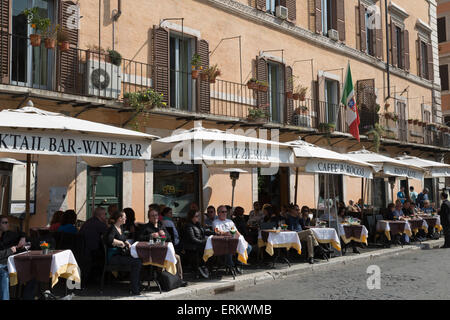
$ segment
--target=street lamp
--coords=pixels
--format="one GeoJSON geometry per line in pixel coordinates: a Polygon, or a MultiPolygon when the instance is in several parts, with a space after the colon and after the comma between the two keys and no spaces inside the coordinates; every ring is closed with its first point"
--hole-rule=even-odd
{"type": "Polygon", "coordinates": [[[234,201],[234,193],[236,184],[236,180],[240,179],[239,178],[240,173],[247,173],[247,171],[241,169],[237,169],[233,168],[234,169],[227,169],[223,171],[225,172],[229,172],[230,174],[230,178],[232,181],[232,197],[231,206],[233,209],[234,201]]]}

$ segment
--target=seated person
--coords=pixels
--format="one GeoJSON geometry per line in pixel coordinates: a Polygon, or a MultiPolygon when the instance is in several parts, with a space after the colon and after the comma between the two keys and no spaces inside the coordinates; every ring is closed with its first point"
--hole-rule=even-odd
{"type": "Polygon", "coordinates": [[[303,230],[307,229],[304,227],[308,227],[311,226],[311,219],[310,214],[312,217],[312,214],[309,207],[307,206],[302,206],[300,214],[301,212],[300,222],[302,229],[303,230]]]}
{"type": "Polygon", "coordinates": [[[395,203],[395,205],[394,210],[390,213],[388,213],[389,218],[387,219],[390,220],[398,220],[402,217],[404,216],[403,210],[403,206],[401,202],[401,200],[397,199],[395,203]]]}
{"type": "Polygon", "coordinates": [[[206,232],[199,222],[200,218],[200,213],[193,210],[189,210],[187,217],[187,222],[184,228],[183,247],[186,252],[187,257],[191,258],[192,267],[195,272],[197,277],[200,275],[205,278],[209,278],[209,271],[205,264],[203,259],[204,249],[207,241],[206,232]]]}
{"type": "Polygon", "coordinates": [[[347,210],[348,212],[352,212],[356,213],[361,212],[357,209],[359,208],[355,205],[353,200],[349,200],[349,207],[348,205],[347,210]]]}
{"type": "Polygon", "coordinates": [[[173,213],[172,208],[168,207],[165,207],[162,212],[163,219],[162,222],[164,226],[166,229],[171,228],[172,228],[174,237],[173,242],[174,246],[178,246],[180,241],[178,232],[172,219],[173,217],[173,213]]]}
{"type": "Polygon", "coordinates": [[[79,231],[78,230],[75,225],[77,220],[77,216],[74,210],[66,210],[63,215],[61,221],[61,226],[56,231],[61,232],[75,234],[79,231]]]}
{"type": "Polygon", "coordinates": [[[239,233],[243,235],[245,237],[244,238],[248,235],[247,224],[244,218],[244,210],[242,207],[238,206],[239,207],[236,207],[233,214],[235,218],[232,220],[234,223],[239,233]]]}
{"type": "Polygon", "coordinates": [[[253,208],[254,208],[249,214],[249,218],[247,222],[249,226],[254,227],[259,227],[264,218],[264,214],[260,207],[260,204],[257,200],[255,203],[254,201],[253,208]]]}
{"type": "Polygon", "coordinates": [[[61,225],[62,215],[63,217],[63,211],[58,210],[53,214],[52,219],[50,223],[49,231],[54,232],[56,232],[61,225]]]}
{"type": "Polygon", "coordinates": [[[338,209],[338,223],[344,223],[347,218],[346,215],[346,208],[344,207],[342,207],[338,209]]]}
{"type": "Polygon", "coordinates": [[[419,211],[415,203],[413,202],[411,202],[410,206],[411,212],[414,214],[412,215],[416,215],[420,212],[419,211]]]}
{"type": "Polygon", "coordinates": [[[299,212],[294,208],[296,207],[292,204],[288,206],[288,210],[286,216],[286,223],[288,227],[288,230],[297,232],[302,231],[302,227],[301,226],[299,212]]]}
{"type": "Polygon", "coordinates": [[[207,209],[206,217],[204,221],[205,227],[209,227],[209,229],[213,230],[212,226],[215,219],[216,220],[217,218],[216,211],[214,206],[209,206],[207,209]]]}
{"type": "Polygon", "coordinates": [[[387,207],[387,212],[385,217],[383,217],[387,220],[394,220],[394,218],[395,204],[393,203],[389,203],[387,207]]]}
{"type": "Polygon", "coordinates": [[[269,205],[270,206],[265,206],[263,210],[264,215],[262,223],[260,225],[260,229],[263,230],[271,230],[278,227],[278,220],[274,211],[273,207],[269,205]]]}
{"type": "Polygon", "coordinates": [[[411,208],[411,201],[409,200],[405,200],[403,206],[402,211],[404,216],[406,217],[410,217],[414,215],[414,213],[411,208]]]}
{"type": "Polygon", "coordinates": [[[108,248],[107,253],[107,260],[110,265],[131,265],[130,282],[131,295],[140,295],[140,274],[142,263],[140,259],[131,257],[130,252],[130,244],[126,241],[126,237],[123,231],[123,225],[126,221],[126,215],[123,211],[121,212],[116,211],[111,214],[110,219],[113,224],[111,225],[106,233],[105,242],[108,248]]]}
{"type": "Polygon", "coordinates": [[[426,214],[431,214],[435,212],[434,208],[431,205],[429,200],[424,200],[424,208],[423,206],[422,211],[426,214]]]}
{"type": "Polygon", "coordinates": [[[126,215],[126,222],[123,226],[124,232],[130,240],[135,238],[136,231],[136,227],[135,222],[136,221],[135,214],[134,210],[131,208],[127,208],[123,209],[123,211],[126,215]]]}

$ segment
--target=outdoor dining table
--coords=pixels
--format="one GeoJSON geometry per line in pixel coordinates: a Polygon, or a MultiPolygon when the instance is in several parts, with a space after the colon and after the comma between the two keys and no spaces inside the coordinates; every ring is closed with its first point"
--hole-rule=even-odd
{"type": "Polygon", "coordinates": [[[408,222],[412,231],[412,232],[415,236],[419,231],[419,229],[421,229],[428,233],[429,227],[427,221],[423,219],[417,218],[413,218],[415,219],[409,219],[408,222]]]}
{"type": "Polygon", "coordinates": [[[248,244],[244,237],[240,234],[239,237],[233,236],[222,236],[210,235],[207,240],[204,251],[203,260],[206,262],[210,257],[214,256],[231,255],[238,254],[238,260],[243,263],[247,265],[248,256],[247,252],[248,244]]]}
{"type": "Polygon", "coordinates": [[[310,230],[312,230],[316,239],[318,243],[323,244],[331,244],[337,251],[341,251],[341,245],[339,237],[335,229],[333,228],[329,228],[311,227],[310,230]]]}
{"type": "Polygon", "coordinates": [[[344,243],[347,244],[353,241],[360,243],[364,243],[364,244],[368,245],[367,239],[368,237],[368,232],[367,228],[363,225],[338,224],[338,230],[341,238],[344,243]]]}
{"type": "Polygon", "coordinates": [[[411,226],[410,225],[407,221],[403,221],[379,220],[377,223],[376,227],[376,231],[379,232],[384,232],[388,240],[391,241],[391,233],[394,235],[400,234],[401,235],[404,233],[410,237],[412,236],[411,226]]]}
{"type": "Polygon", "coordinates": [[[175,254],[175,250],[173,245],[171,242],[165,243],[155,243],[151,244],[147,242],[134,242],[130,249],[130,253],[133,258],[141,258],[143,266],[150,265],[159,267],[164,269],[170,273],[174,275],[177,273],[176,266],[177,262],[175,254]]]}
{"type": "Polygon", "coordinates": [[[36,251],[30,251],[10,256],[8,259],[7,265],[10,279],[10,286],[15,286],[18,284],[24,284],[33,279],[35,279],[39,282],[47,283],[51,278],[51,287],[53,288],[58,282],[59,277],[80,283],[80,275],[77,262],[71,250],[55,250],[48,253],[45,255],[41,249],[36,251]]]}
{"type": "Polygon", "coordinates": [[[258,237],[258,247],[260,248],[266,246],[266,252],[272,257],[274,253],[274,248],[284,248],[287,250],[293,248],[297,250],[298,254],[301,254],[301,243],[298,236],[297,232],[293,231],[266,230],[260,230],[258,237]]]}
{"type": "Polygon", "coordinates": [[[422,219],[426,221],[428,226],[428,230],[429,232],[433,229],[432,228],[436,229],[439,232],[441,232],[443,228],[441,224],[440,217],[439,215],[432,216],[430,215],[419,215],[422,219]]]}

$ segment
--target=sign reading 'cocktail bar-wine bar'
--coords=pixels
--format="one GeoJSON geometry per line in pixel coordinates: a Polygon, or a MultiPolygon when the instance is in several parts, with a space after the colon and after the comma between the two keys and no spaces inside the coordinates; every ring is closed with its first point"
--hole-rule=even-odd
{"type": "Polygon", "coordinates": [[[145,159],[147,160],[151,158],[151,142],[108,138],[85,134],[84,136],[65,135],[58,133],[53,134],[49,133],[40,133],[10,132],[0,131],[0,152],[27,153],[53,155],[76,156],[107,157],[111,158],[134,159],[145,159]]]}

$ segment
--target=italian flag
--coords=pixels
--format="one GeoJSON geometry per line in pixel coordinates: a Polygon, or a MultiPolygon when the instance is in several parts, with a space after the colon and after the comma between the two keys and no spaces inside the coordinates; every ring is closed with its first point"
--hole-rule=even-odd
{"type": "Polygon", "coordinates": [[[359,130],[359,126],[360,122],[359,114],[357,108],[354,89],[351,72],[350,64],[348,64],[347,72],[343,90],[341,103],[346,106],[346,119],[349,126],[349,132],[360,142],[359,130]]]}

